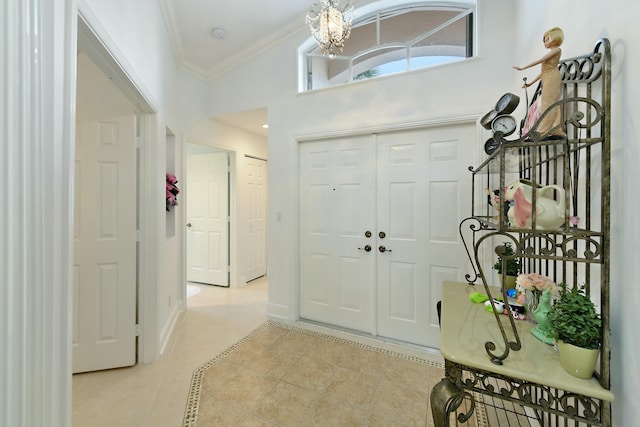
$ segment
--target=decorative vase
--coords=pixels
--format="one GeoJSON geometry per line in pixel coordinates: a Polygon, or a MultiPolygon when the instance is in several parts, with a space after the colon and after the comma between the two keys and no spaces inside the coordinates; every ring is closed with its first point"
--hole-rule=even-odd
{"type": "Polygon", "coordinates": [[[551,324],[548,318],[548,314],[551,309],[551,291],[547,288],[541,295],[537,306],[531,314],[531,316],[535,318],[537,325],[531,328],[530,332],[541,341],[552,346],[555,340],[550,335],[551,324]]]}
{"type": "MultiPolygon", "coordinates": [[[[514,289],[516,285],[516,281],[517,277],[516,276],[506,275],[504,285],[505,283],[506,290],[513,289],[514,289]]],[[[501,289],[502,288],[503,282],[502,274],[498,273],[498,278],[500,285],[501,289]]]]}
{"type": "Polygon", "coordinates": [[[525,305],[527,313],[527,319],[532,323],[537,324],[534,313],[538,306],[541,294],[540,291],[534,291],[526,289],[525,292],[525,305]]]}
{"type": "Polygon", "coordinates": [[[560,356],[560,362],[565,371],[576,378],[588,379],[592,377],[599,354],[599,349],[587,349],[579,347],[560,341],[559,340],[558,345],[560,356]]]}

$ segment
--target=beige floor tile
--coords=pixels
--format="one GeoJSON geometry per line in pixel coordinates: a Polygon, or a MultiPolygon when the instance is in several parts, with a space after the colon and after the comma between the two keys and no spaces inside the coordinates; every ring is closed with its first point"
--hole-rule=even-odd
{"type": "Polygon", "coordinates": [[[357,427],[363,425],[367,418],[367,409],[342,404],[323,397],[310,411],[303,423],[304,426],[313,427],[339,426],[350,427],[357,427]]]}
{"type": "Polygon", "coordinates": [[[417,425],[424,426],[426,422],[427,411],[429,394],[418,390],[407,388],[399,384],[388,381],[383,379],[377,389],[371,409],[371,412],[382,418],[393,420],[405,425],[417,425]]]}
{"type": "Polygon", "coordinates": [[[299,426],[306,417],[309,411],[318,399],[319,394],[281,381],[263,400],[255,411],[256,415],[282,426],[299,426]]]}
{"type": "Polygon", "coordinates": [[[133,367],[73,375],[73,427],[114,427],[181,427],[192,375],[194,370],[225,350],[266,321],[267,280],[261,279],[242,289],[231,289],[200,285],[202,292],[188,301],[189,309],[181,314],[170,339],[160,360],[149,364],[140,364],[133,367]]]}
{"type": "Polygon", "coordinates": [[[368,408],[371,402],[379,381],[378,378],[343,368],[337,368],[336,372],[331,382],[327,388],[325,396],[329,399],[349,405],[364,408],[368,408]]]}
{"type": "Polygon", "coordinates": [[[352,345],[336,341],[327,340],[322,346],[322,351],[312,352],[308,354],[309,357],[316,358],[332,364],[336,366],[340,366],[344,360],[350,358],[352,354],[353,347],[352,345]]]}
{"type": "Polygon", "coordinates": [[[284,381],[311,391],[322,392],[328,387],[332,380],[336,370],[337,366],[323,360],[308,356],[304,356],[297,361],[295,365],[291,368],[283,378],[284,381]]]}
{"type": "Polygon", "coordinates": [[[278,425],[268,421],[251,414],[238,426],[241,427],[273,427],[278,425]]]}
{"type": "MultiPolygon", "coordinates": [[[[418,395],[431,387],[444,376],[444,370],[370,351],[339,341],[276,327],[266,327],[255,334],[248,344],[241,345],[206,371],[203,376],[201,405],[198,420],[198,427],[217,426],[356,426],[433,425],[427,404],[422,419],[411,408],[420,406],[418,395]],[[240,380],[229,386],[229,381],[236,376],[240,380]],[[402,413],[398,409],[400,400],[404,406],[402,413]],[[275,342],[282,344],[274,350],[275,342]]],[[[266,321],[267,281],[262,280],[241,289],[230,289],[199,285],[201,292],[188,301],[189,309],[181,314],[161,359],[154,363],[119,369],[77,375],[73,376],[73,425],[83,427],[181,427],[194,370],[229,348],[266,321]]]]}
{"type": "Polygon", "coordinates": [[[202,390],[210,392],[216,396],[226,385],[229,381],[246,369],[240,365],[229,362],[225,360],[221,360],[205,371],[203,375],[202,386],[202,390]]]}
{"type": "Polygon", "coordinates": [[[253,410],[258,404],[278,382],[276,378],[269,376],[260,374],[245,368],[235,377],[222,388],[217,394],[220,399],[230,402],[248,411],[253,410]]]}
{"type": "Polygon", "coordinates": [[[235,426],[240,424],[248,415],[248,412],[236,406],[226,402],[213,399],[208,399],[206,403],[201,405],[198,412],[197,423],[198,427],[219,426],[235,426]]]}
{"type": "Polygon", "coordinates": [[[357,347],[353,347],[348,356],[342,360],[340,365],[345,368],[357,371],[369,375],[379,377],[391,363],[395,363],[398,359],[385,354],[357,347]]]}
{"type": "Polygon", "coordinates": [[[255,360],[248,365],[248,368],[263,374],[272,376],[280,379],[295,365],[299,358],[299,356],[294,353],[286,353],[270,350],[257,356],[255,360]]]}
{"type": "Polygon", "coordinates": [[[429,365],[402,359],[396,359],[393,363],[389,364],[384,374],[384,378],[393,382],[402,384],[408,387],[424,391],[425,392],[429,392],[431,388],[431,383],[432,373],[429,365]]]}
{"type": "Polygon", "coordinates": [[[278,351],[289,353],[298,357],[305,355],[312,350],[323,341],[321,338],[293,331],[291,331],[278,340],[277,345],[278,351]]]}

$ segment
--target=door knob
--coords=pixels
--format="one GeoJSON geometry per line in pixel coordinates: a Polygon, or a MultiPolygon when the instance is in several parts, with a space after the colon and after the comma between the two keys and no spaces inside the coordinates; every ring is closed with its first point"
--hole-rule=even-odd
{"type": "Polygon", "coordinates": [[[378,247],[379,251],[380,252],[382,253],[387,252],[392,252],[392,250],[388,249],[383,245],[382,245],[378,247]]]}
{"type": "Polygon", "coordinates": [[[370,238],[372,235],[371,231],[366,231],[365,233],[365,237],[370,238]]]}
{"type": "Polygon", "coordinates": [[[358,250],[363,250],[367,252],[370,252],[372,248],[371,247],[370,245],[366,245],[364,248],[360,248],[359,246],[358,250]]]}
{"type": "Polygon", "coordinates": [[[190,222],[185,225],[188,227],[192,227],[192,225],[190,222]]]}
{"type": "Polygon", "coordinates": [[[380,231],[378,234],[379,238],[381,238],[382,239],[386,237],[386,233],[384,231],[380,231]]]}

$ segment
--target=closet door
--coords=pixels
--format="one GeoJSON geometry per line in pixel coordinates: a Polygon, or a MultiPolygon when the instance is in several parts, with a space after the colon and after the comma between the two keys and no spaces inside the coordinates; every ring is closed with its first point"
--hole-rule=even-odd
{"type": "Polygon", "coordinates": [[[473,163],[475,150],[469,148],[470,142],[475,141],[475,126],[440,127],[382,134],[377,137],[377,231],[384,233],[384,238],[379,238],[378,248],[384,245],[384,252],[378,250],[377,267],[377,331],[378,335],[436,348],[439,348],[439,331],[436,304],[441,296],[441,284],[446,280],[463,280],[467,258],[458,233],[458,225],[462,217],[461,205],[470,199],[470,181],[467,166],[473,163]]]}
{"type": "Polygon", "coordinates": [[[300,317],[374,334],[375,238],[375,152],[372,136],[355,137],[300,143],[300,317]],[[371,231],[372,237],[366,238],[366,231],[371,231]],[[364,250],[367,245],[371,247],[370,251],[364,250]]]}

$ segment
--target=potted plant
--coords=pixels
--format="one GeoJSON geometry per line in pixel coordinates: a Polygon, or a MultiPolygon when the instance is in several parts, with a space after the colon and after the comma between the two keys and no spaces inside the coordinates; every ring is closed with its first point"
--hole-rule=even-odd
{"type": "Polygon", "coordinates": [[[511,242],[503,242],[503,248],[496,248],[496,252],[498,255],[497,260],[493,266],[494,269],[497,270],[500,283],[503,284],[502,274],[503,272],[503,259],[505,263],[504,267],[506,268],[505,273],[506,274],[505,281],[506,290],[515,289],[516,279],[520,271],[520,262],[519,258],[515,257],[515,252],[511,242]]]}
{"type": "Polygon", "coordinates": [[[566,284],[560,283],[560,298],[555,302],[548,315],[550,326],[550,334],[558,343],[561,364],[568,373],[579,378],[589,379],[593,374],[598,356],[602,338],[602,324],[600,316],[596,311],[593,303],[586,293],[584,286],[575,286],[569,290],[566,284]]]}

